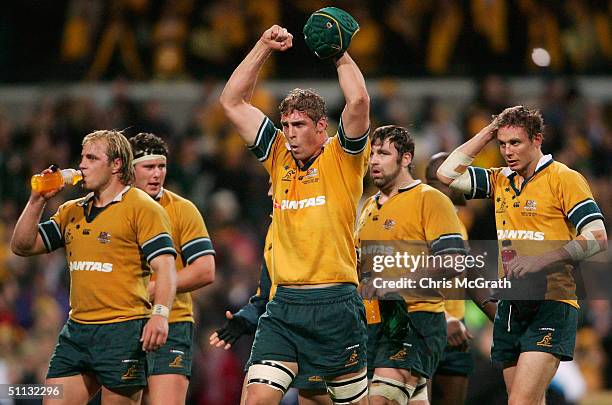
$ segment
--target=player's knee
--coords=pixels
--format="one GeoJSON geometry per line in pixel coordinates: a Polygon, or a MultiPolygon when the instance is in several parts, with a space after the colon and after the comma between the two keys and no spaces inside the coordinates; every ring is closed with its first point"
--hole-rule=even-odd
{"type": "Polygon", "coordinates": [[[247,396],[246,400],[245,405],[267,405],[271,402],[269,397],[265,395],[262,395],[258,393],[252,393],[247,396]]]}
{"type": "MultiPolygon", "coordinates": [[[[373,397],[371,393],[369,395],[368,401],[369,405],[388,405],[389,403],[387,398],[382,397],[378,395],[373,397]]],[[[371,391],[371,387],[370,389],[370,393],[371,391]]]]}
{"type": "Polygon", "coordinates": [[[384,377],[374,374],[369,392],[370,402],[372,404],[386,404],[390,401],[394,401],[400,405],[407,405],[415,389],[413,386],[406,384],[402,381],[395,380],[390,378],[384,377]],[[386,400],[381,400],[382,397],[386,400]]]}
{"type": "MultiPolygon", "coordinates": [[[[295,377],[295,375],[292,370],[277,361],[256,361],[248,368],[247,382],[247,386],[254,384],[260,384],[265,385],[272,389],[279,391],[283,394],[286,392],[295,377]]],[[[247,402],[250,405],[249,398],[248,397],[247,402]]]]}
{"type": "Polygon", "coordinates": [[[414,402],[419,403],[416,401],[422,401],[422,403],[429,403],[428,399],[427,380],[423,377],[419,377],[415,389],[411,398],[411,404],[414,400],[414,402]]]}
{"type": "Polygon", "coordinates": [[[368,394],[368,390],[366,370],[362,370],[364,371],[355,376],[341,380],[330,381],[326,381],[327,390],[334,405],[345,405],[358,402],[368,394]]]}

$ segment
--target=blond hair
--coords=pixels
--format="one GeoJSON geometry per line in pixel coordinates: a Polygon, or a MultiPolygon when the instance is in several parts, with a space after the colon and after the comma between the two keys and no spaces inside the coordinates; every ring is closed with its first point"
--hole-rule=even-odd
{"type": "Polygon", "coordinates": [[[106,153],[110,165],[115,159],[121,160],[122,165],[119,177],[121,183],[127,185],[131,183],[135,177],[133,165],[132,166],[133,155],[130,143],[120,130],[97,130],[85,136],[82,142],[83,146],[92,142],[103,141],[107,144],[106,153]]]}

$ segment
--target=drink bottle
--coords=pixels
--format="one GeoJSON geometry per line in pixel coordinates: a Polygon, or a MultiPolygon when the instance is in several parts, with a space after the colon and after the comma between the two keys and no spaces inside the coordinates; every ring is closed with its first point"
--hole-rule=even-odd
{"type": "Polygon", "coordinates": [[[512,242],[509,240],[503,240],[502,242],[501,255],[502,265],[504,273],[504,276],[507,276],[508,269],[507,268],[508,263],[516,257],[517,253],[512,246],[512,242]]]}
{"type": "Polygon", "coordinates": [[[65,169],[47,173],[34,175],[31,179],[31,188],[39,193],[45,193],[57,189],[63,185],[76,185],[83,177],[81,171],[73,169],[65,169]]]}

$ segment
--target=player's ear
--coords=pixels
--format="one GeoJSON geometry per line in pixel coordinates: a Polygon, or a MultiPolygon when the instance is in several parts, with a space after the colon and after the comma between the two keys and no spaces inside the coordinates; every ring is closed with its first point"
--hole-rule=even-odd
{"type": "Polygon", "coordinates": [[[532,141],[537,147],[541,147],[543,140],[543,134],[541,133],[536,133],[532,141]]]}
{"type": "Polygon", "coordinates": [[[327,117],[323,116],[323,117],[319,119],[319,120],[316,124],[316,128],[317,132],[324,132],[327,128],[328,124],[327,117]]]}
{"type": "Polygon", "coordinates": [[[113,174],[120,173],[123,166],[123,161],[119,158],[115,158],[112,163],[113,172],[112,170],[112,172],[113,174]]]}
{"type": "Polygon", "coordinates": [[[403,155],[402,159],[401,164],[403,168],[408,168],[412,162],[413,157],[411,153],[409,152],[405,152],[403,155]]]}

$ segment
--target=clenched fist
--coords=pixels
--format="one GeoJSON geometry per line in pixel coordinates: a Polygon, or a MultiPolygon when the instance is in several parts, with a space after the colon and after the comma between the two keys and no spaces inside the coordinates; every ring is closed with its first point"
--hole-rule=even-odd
{"type": "Polygon", "coordinates": [[[292,47],[293,35],[287,31],[287,29],[282,27],[278,25],[274,25],[271,27],[262,34],[261,41],[269,48],[273,50],[284,51],[292,47]]]}

